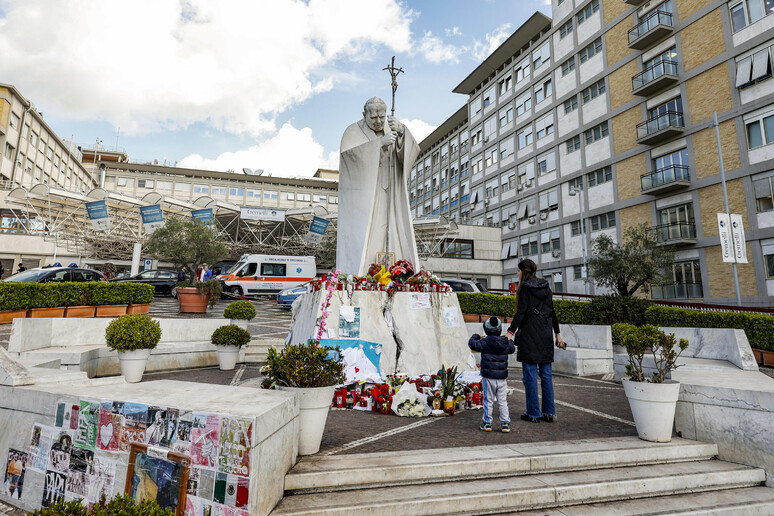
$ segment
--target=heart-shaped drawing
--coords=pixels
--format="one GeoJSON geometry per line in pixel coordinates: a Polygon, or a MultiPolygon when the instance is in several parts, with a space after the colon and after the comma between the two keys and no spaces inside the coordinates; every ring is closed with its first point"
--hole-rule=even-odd
{"type": "Polygon", "coordinates": [[[112,422],[107,424],[100,426],[99,433],[99,438],[103,449],[106,449],[113,438],[114,426],[112,422]]]}

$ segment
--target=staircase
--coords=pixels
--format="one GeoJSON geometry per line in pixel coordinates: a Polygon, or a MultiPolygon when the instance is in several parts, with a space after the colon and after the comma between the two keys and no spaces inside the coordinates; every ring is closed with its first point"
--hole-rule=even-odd
{"type": "Polygon", "coordinates": [[[276,347],[280,350],[284,345],[284,340],[280,339],[254,339],[245,346],[245,363],[254,364],[264,364],[270,347],[276,347]]]}
{"type": "Polygon", "coordinates": [[[562,516],[643,515],[667,514],[704,515],[774,515],[774,489],[763,487],[766,472],[759,469],[717,460],[717,445],[676,438],[670,443],[651,443],[632,437],[382,453],[305,457],[285,476],[285,496],[271,515],[390,515],[505,514],[562,516]]]}

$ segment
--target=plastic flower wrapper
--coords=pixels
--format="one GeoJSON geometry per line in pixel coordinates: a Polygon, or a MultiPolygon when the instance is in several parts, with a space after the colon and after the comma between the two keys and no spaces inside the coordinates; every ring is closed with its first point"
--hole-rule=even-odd
{"type": "Polygon", "coordinates": [[[405,382],[398,392],[394,394],[391,409],[396,415],[407,417],[415,417],[428,416],[432,410],[426,401],[427,397],[423,394],[419,393],[413,383],[405,382]]]}

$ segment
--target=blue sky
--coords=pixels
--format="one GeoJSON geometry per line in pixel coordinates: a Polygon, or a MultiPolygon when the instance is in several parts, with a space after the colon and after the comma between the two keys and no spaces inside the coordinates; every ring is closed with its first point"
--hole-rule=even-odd
{"type": "Polygon", "coordinates": [[[420,139],[465,103],[466,97],[450,92],[494,49],[538,9],[550,16],[550,6],[543,0],[434,0],[399,2],[392,0],[131,0],[61,2],[57,0],[0,0],[0,82],[12,84],[32,101],[58,135],[90,146],[99,138],[105,147],[123,147],[133,161],[159,160],[190,167],[217,170],[263,169],[275,176],[310,176],[319,167],[337,167],[338,144],[345,127],[361,116],[363,102],[375,94],[390,102],[390,76],[382,70],[393,56],[406,73],[400,75],[395,112],[420,139]]]}

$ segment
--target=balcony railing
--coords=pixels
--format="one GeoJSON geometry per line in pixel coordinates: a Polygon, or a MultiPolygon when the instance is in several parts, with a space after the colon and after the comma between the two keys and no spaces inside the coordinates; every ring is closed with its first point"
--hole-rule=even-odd
{"type": "Polygon", "coordinates": [[[675,283],[673,284],[667,284],[659,286],[655,286],[651,288],[651,295],[652,299],[678,299],[703,298],[703,291],[701,283],[675,283]]]}
{"type": "Polygon", "coordinates": [[[690,184],[689,167],[682,165],[672,165],[641,176],[642,193],[661,193],[685,187],[690,184]]]}
{"type": "Polygon", "coordinates": [[[661,60],[646,69],[642,72],[632,78],[632,94],[646,96],[662,89],[678,80],[678,65],[676,61],[661,60]]]}
{"type": "Polygon", "coordinates": [[[637,6],[643,3],[645,1],[643,0],[624,0],[624,3],[631,5],[637,6]]]}
{"type": "Polygon", "coordinates": [[[631,48],[641,50],[669,34],[673,31],[673,27],[672,14],[661,10],[656,10],[647,15],[643,20],[632,29],[628,31],[628,46],[631,48]]]}
{"type": "Polygon", "coordinates": [[[650,145],[683,133],[684,129],[684,120],[682,112],[668,111],[642,123],[637,126],[637,143],[650,145]]]}
{"type": "Polygon", "coordinates": [[[656,226],[652,228],[655,233],[656,240],[661,244],[682,245],[696,244],[696,228],[695,223],[683,222],[685,223],[676,223],[656,226]]]}

